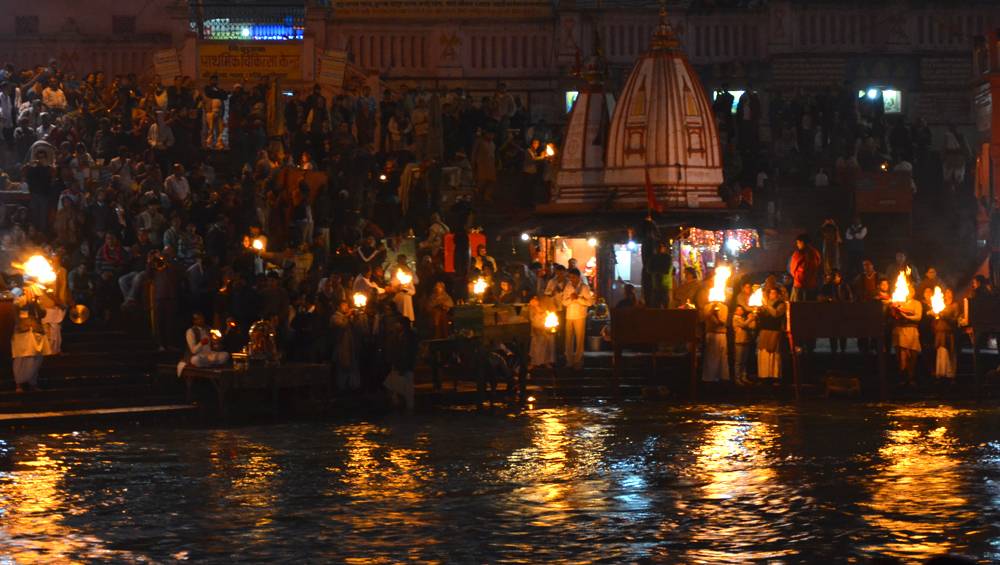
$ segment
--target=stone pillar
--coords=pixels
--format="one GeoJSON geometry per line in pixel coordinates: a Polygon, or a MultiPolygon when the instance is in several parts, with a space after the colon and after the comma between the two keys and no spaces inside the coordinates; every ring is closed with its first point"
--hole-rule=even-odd
{"type": "Polygon", "coordinates": [[[302,55],[300,59],[302,82],[307,85],[315,82],[315,73],[317,65],[317,60],[316,39],[312,34],[307,32],[304,36],[302,44],[302,55]]]}
{"type": "MultiPolygon", "coordinates": [[[[193,79],[198,80],[198,41],[196,36],[193,32],[189,32],[183,37],[178,50],[178,54],[181,70],[183,75],[191,76],[193,79]]],[[[163,77],[164,84],[171,84],[172,77],[163,77]]]]}

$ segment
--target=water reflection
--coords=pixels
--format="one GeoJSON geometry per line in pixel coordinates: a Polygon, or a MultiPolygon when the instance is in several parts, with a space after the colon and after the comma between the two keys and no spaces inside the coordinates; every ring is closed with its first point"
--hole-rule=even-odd
{"type": "Polygon", "coordinates": [[[280,470],[273,447],[250,439],[246,435],[223,432],[213,432],[207,442],[209,449],[208,461],[212,470],[209,476],[218,487],[214,496],[220,503],[240,507],[240,520],[250,528],[246,534],[255,537],[266,534],[266,527],[272,522],[274,508],[279,499],[280,485],[276,483],[280,470]]]}
{"type": "MultiPolygon", "coordinates": [[[[435,517],[422,508],[427,485],[433,484],[434,470],[422,461],[427,452],[427,437],[421,433],[403,440],[411,445],[399,445],[388,428],[367,424],[340,427],[343,438],[343,464],[328,467],[327,471],[335,475],[338,481],[330,485],[329,496],[346,495],[353,511],[347,514],[352,537],[357,544],[368,544],[371,549],[390,549],[397,546],[397,535],[412,528],[428,532],[424,544],[433,545],[439,542],[434,534],[435,517]]],[[[348,558],[347,562],[365,562],[368,558],[348,558]]]]}
{"type": "Polygon", "coordinates": [[[773,544],[782,537],[780,527],[784,522],[783,515],[789,511],[790,491],[777,478],[775,453],[778,434],[776,426],[753,416],[747,417],[739,409],[717,415],[718,419],[706,421],[692,469],[694,479],[699,482],[700,499],[690,506],[693,521],[690,536],[690,551],[685,555],[690,562],[738,562],[779,557],[792,554],[785,543],[773,544]],[[786,546],[783,550],[769,545],[786,546]]]}
{"type": "MultiPolygon", "coordinates": [[[[100,538],[78,532],[66,524],[67,518],[74,514],[80,514],[85,510],[68,495],[65,483],[72,478],[72,470],[65,460],[66,448],[73,449],[73,434],[53,434],[43,438],[30,450],[20,453],[10,472],[0,473],[0,502],[2,521],[0,525],[0,554],[16,563],[73,562],[127,557],[127,555],[107,549],[100,538]]],[[[91,454],[97,449],[87,449],[91,454]]]]}
{"type": "Polygon", "coordinates": [[[673,563],[805,562],[860,561],[878,552],[915,560],[950,549],[996,560],[1000,546],[1000,443],[995,439],[1000,410],[912,406],[674,406],[645,402],[610,406],[545,408],[521,414],[428,414],[367,422],[295,424],[213,431],[152,429],[57,435],[23,435],[0,443],[0,562],[176,561],[228,563],[236,559],[269,562],[633,562],[644,559],[673,563]]]}
{"type": "Polygon", "coordinates": [[[875,548],[887,554],[912,558],[956,550],[977,516],[966,497],[960,494],[966,490],[967,471],[963,469],[958,441],[949,428],[955,425],[954,419],[965,412],[946,407],[922,408],[895,408],[889,412],[890,425],[884,446],[878,451],[881,460],[872,484],[871,501],[864,505],[869,510],[864,517],[874,526],[880,529],[885,541],[875,548]]]}
{"type": "Polygon", "coordinates": [[[538,413],[532,422],[528,444],[512,452],[506,459],[506,463],[499,473],[499,480],[513,486],[508,501],[510,511],[521,515],[530,526],[542,528],[566,527],[583,513],[598,512],[608,507],[609,502],[604,494],[607,489],[607,479],[598,470],[604,450],[603,441],[603,428],[586,416],[571,418],[563,411],[543,411],[538,413]]]}

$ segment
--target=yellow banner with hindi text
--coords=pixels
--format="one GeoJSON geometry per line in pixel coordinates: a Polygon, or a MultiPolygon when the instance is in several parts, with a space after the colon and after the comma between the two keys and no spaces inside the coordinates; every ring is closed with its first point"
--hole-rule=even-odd
{"type": "Polygon", "coordinates": [[[297,81],[302,79],[302,44],[297,42],[293,43],[221,42],[205,43],[198,45],[198,73],[200,79],[205,80],[216,74],[223,83],[256,81],[263,77],[275,76],[284,80],[297,81]]]}

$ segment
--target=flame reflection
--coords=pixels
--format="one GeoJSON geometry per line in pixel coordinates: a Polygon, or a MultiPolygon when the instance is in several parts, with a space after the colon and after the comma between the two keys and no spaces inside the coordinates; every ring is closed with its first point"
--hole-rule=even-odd
{"type": "Polygon", "coordinates": [[[580,513],[605,510],[610,504],[605,495],[609,488],[608,479],[600,470],[605,449],[603,439],[606,432],[601,425],[593,423],[590,418],[572,417],[564,411],[542,411],[534,414],[537,418],[532,424],[532,439],[527,445],[513,451],[507,458],[505,468],[500,471],[500,479],[516,486],[511,493],[513,506],[523,513],[531,526],[550,527],[558,525],[572,525],[574,516],[580,513]]]}
{"type": "Polygon", "coordinates": [[[281,466],[276,460],[276,450],[267,444],[251,441],[244,434],[236,435],[221,432],[211,435],[208,442],[209,450],[208,459],[211,470],[210,475],[213,484],[219,485],[217,495],[225,504],[240,507],[240,520],[254,527],[246,532],[253,538],[263,540],[269,536],[268,526],[272,525],[282,485],[277,479],[281,466]]]}
{"type": "MultiPolygon", "coordinates": [[[[67,445],[59,445],[68,437],[72,443],[72,434],[52,434],[43,438],[53,444],[39,443],[28,449],[18,450],[18,460],[12,467],[11,472],[0,472],[0,544],[3,554],[0,563],[30,563],[79,562],[116,559],[129,560],[129,554],[108,549],[100,539],[84,534],[67,524],[66,517],[83,513],[68,490],[67,479],[74,474],[66,459],[67,445]]],[[[4,453],[4,443],[0,440],[0,454],[4,453]]]]}
{"type": "Polygon", "coordinates": [[[776,425],[746,418],[737,411],[724,414],[724,419],[709,422],[695,451],[695,460],[691,470],[700,486],[701,501],[688,507],[693,522],[690,528],[690,549],[685,553],[687,562],[723,562],[734,563],[777,558],[796,553],[785,544],[776,544],[771,548],[765,542],[782,539],[782,525],[787,521],[782,517],[790,511],[790,495],[776,475],[776,459],[773,455],[779,435],[776,425]]]}
{"type": "MultiPolygon", "coordinates": [[[[326,469],[340,478],[340,483],[331,485],[331,495],[346,493],[350,496],[349,504],[356,508],[350,515],[352,533],[372,550],[391,549],[393,538],[384,534],[388,531],[407,531],[416,527],[426,533],[426,543],[433,546],[439,542],[432,533],[439,528],[434,515],[423,507],[428,485],[435,482],[435,475],[431,466],[426,463],[428,437],[418,433],[412,440],[416,446],[400,446],[388,429],[368,424],[341,427],[344,438],[344,459],[342,465],[326,469]]],[[[370,558],[346,558],[347,563],[369,563],[370,558]]]]}
{"type": "Polygon", "coordinates": [[[885,540],[876,550],[895,556],[915,558],[944,553],[957,548],[955,542],[966,537],[965,526],[976,519],[976,514],[970,510],[969,500],[957,494],[963,490],[961,460],[956,456],[959,442],[947,428],[962,411],[946,407],[928,408],[910,407],[890,411],[888,415],[891,421],[884,446],[879,450],[879,456],[883,461],[874,480],[870,502],[866,504],[865,520],[883,532],[885,540]]]}

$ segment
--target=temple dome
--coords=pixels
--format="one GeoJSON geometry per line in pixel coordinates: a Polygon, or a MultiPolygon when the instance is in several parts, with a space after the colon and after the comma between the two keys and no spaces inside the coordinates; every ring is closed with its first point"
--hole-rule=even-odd
{"type": "Polygon", "coordinates": [[[561,203],[581,203],[605,198],[604,180],[606,141],[612,113],[615,106],[613,95],[605,91],[599,68],[599,63],[593,62],[584,75],[588,83],[580,89],[571,111],[560,155],[560,164],[555,183],[557,193],[555,197],[561,203]]]}
{"type": "Polygon", "coordinates": [[[654,189],[657,203],[669,208],[716,208],[724,206],[716,191],[723,182],[722,163],[718,131],[710,105],[700,81],[684,55],[666,17],[665,9],[660,12],[660,22],[653,39],[651,49],[640,58],[632,71],[612,116],[607,143],[604,182],[608,190],[616,190],[615,208],[645,207],[648,202],[645,189],[647,176],[654,189]]]}

